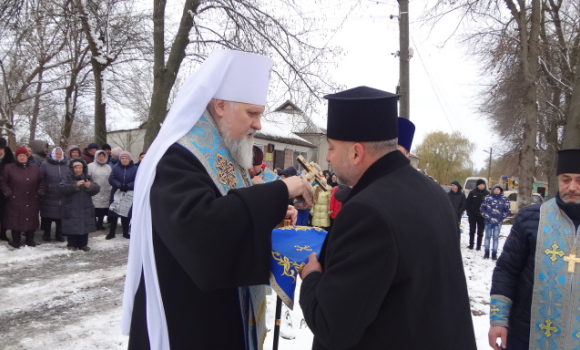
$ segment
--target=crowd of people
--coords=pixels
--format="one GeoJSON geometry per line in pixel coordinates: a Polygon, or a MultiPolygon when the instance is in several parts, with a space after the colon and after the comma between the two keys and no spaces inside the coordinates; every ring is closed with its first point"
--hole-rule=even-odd
{"type": "Polygon", "coordinates": [[[455,180],[451,182],[451,188],[448,193],[448,197],[457,216],[460,225],[462,214],[467,211],[469,226],[469,242],[468,249],[472,250],[475,246],[476,251],[481,251],[482,241],[484,244],[484,259],[490,259],[490,250],[492,260],[497,260],[497,256],[499,237],[501,226],[505,219],[510,216],[510,206],[508,198],[503,195],[503,187],[499,184],[494,185],[491,194],[486,188],[485,180],[479,179],[476,183],[476,188],[470,191],[466,197],[459,182],[455,180]],[[477,239],[475,245],[475,234],[477,230],[477,239]],[[485,241],[483,234],[485,230],[485,241]]]}
{"type": "MultiPolygon", "coordinates": [[[[82,149],[75,145],[71,145],[64,151],[60,146],[50,147],[46,141],[34,140],[28,145],[21,145],[13,153],[5,138],[0,138],[0,189],[3,193],[0,197],[0,240],[7,241],[10,246],[20,249],[23,237],[25,246],[33,247],[37,245],[34,238],[35,232],[39,227],[43,231],[42,240],[48,242],[53,239],[59,242],[67,241],[66,249],[73,251],[78,250],[89,251],[88,234],[100,230],[105,230],[105,216],[110,227],[106,239],[114,239],[119,215],[123,228],[123,237],[130,238],[129,230],[130,214],[122,216],[109,209],[110,205],[115,201],[115,193],[132,191],[139,162],[134,164],[130,153],[106,144],[100,147],[95,143],[88,144],[86,148],[82,149]],[[7,234],[7,230],[11,231],[11,240],[7,234]],[[53,222],[56,228],[52,237],[53,222]]],[[[142,152],[139,157],[140,163],[146,153],[142,152]]]]}

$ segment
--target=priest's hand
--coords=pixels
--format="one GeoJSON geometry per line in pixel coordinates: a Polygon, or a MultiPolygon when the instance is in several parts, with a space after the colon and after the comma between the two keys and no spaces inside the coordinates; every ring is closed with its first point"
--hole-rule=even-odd
{"type": "Polygon", "coordinates": [[[322,267],[317,258],[317,254],[315,253],[310,253],[308,263],[301,269],[299,274],[300,274],[301,279],[304,279],[309,273],[313,271],[317,271],[321,273],[323,272],[322,267]]]}
{"type": "Polygon", "coordinates": [[[296,224],[298,212],[294,206],[290,205],[288,205],[287,212],[285,217],[289,217],[291,222],[291,223],[289,224],[294,225],[296,224]]]}
{"type": "Polygon", "coordinates": [[[312,192],[312,188],[309,183],[300,177],[296,176],[294,176],[281,180],[287,185],[289,194],[289,198],[301,197],[303,200],[303,208],[307,209],[311,208],[313,199],[312,192]]]}
{"type": "Polygon", "coordinates": [[[508,330],[506,327],[500,326],[491,326],[489,331],[488,334],[489,345],[495,350],[499,350],[504,349],[507,347],[507,338],[508,330]],[[497,339],[501,337],[501,346],[497,344],[497,339]]]}

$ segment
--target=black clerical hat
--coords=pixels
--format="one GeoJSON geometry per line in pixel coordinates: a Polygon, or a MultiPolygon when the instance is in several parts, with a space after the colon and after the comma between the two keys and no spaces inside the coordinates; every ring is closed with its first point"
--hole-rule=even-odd
{"type": "Polygon", "coordinates": [[[580,174],[580,147],[575,149],[567,149],[558,151],[557,175],[564,173],[569,173],[580,174]]]}
{"type": "Polygon", "coordinates": [[[398,117],[397,106],[399,95],[365,86],[361,86],[334,94],[324,96],[328,101],[328,115],[327,138],[344,141],[366,142],[390,140],[398,137],[398,117]]]}
{"type": "Polygon", "coordinates": [[[410,152],[414,136],[415,131],[415,127],[414,123],[407,119],[398,117],[398,145],[403,147],[410,152]]]}

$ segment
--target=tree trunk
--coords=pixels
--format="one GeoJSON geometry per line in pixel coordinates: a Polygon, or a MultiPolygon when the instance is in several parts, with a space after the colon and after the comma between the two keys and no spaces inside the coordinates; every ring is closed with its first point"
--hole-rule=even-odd
{"type": "MultiPolygon", "coordinates": [[[[101,65],[97,63],[98,64],[93,64],[93,72],[95,81],[94,118],[94,141],[99,145],[106,143],[106,132],[107,134],[106,125],[106,103],[104,99],[103,93],[104,89],[103,71],[97,70],[96,67],[101,68],[101,65]]],[[[94,58],[90,61],[93,62],[94,58]]]]}
{"type": "Polygon", "coordinates": [[[577,59],[576,64],[576,70],[574,76],[574,85],[569,109],[566,118],[567,122],[564,130],[563,149],[576,148],[580,147],[580,59],[577,59]]]}
{"type": "Polygon", "coordinates": [[[71,72],[69,83],[65,90],[65,113],[63,126],[62,130],[60,143],[60,147],[65,150],[69,145],[69,141],[75,116],[76,104],[75,102],[76,96],[75,92],[76,88],[78,73],[80,68],[72,69],[71,72]]]}
{"type": "Polygon", "coordinates": [[[100,47],[95,40],[92,34],[93,32],[88,20],[88,15],[83,5],[82,0],[75,0],[75,4],[80,14],[79,17],[81,20],[83,31],[87,39],[88,45],[92,55],[91,62],[95,83],[94,116],[94,140],[99,144],[106,143],[106,105],[104,101],[103,90],[103,73],[105,70],[112,62],[110,58],[102,54],[100,47]],[[99,62],[97,58],[101,60],[106,62],[99,62]]]}
{"type": "Polygon", "coordinates": [[[518,9],[515,5],[512,0],[505,0],[506,3],[518,25],[520,44],[519,51],[520,62],[522,69],[522,87],[525,92],[525,97],[523,103],[524,112],[526,116],[523,125],[524,132],[522,148],[519,155],[520,165],[520,181],[518,199],[518,204],[520,208],[531,203],[531,196],[533,185],[536,163],[536,150],[538,130],[538,118],[539,114],[538,110],[537,89],[538,80],[539,40],[541,7],[540,0],[532,0],[531,7],[530,27],[529,32],[526,16],[527,11],[525,2],[518,1],[521,7],[518,9]]]}
{"type": "MultiPolygon", "coordinates": [[[[556,118],[552,118],[548,127],[549,129],[546,134],[547,150],[548,154],[546,164],[546,175],[548,182],[548,198],[553,198],[558,190],[558,183],[556,173],[556,165],[558,146],[558,122],[556,118]]],[[[559,92],[556,96],[560,97],[559,92]]]]}
{"type": "Polygon", "coordinates": [[[144,147],[143,151],[147,151],[149,147],[154,140],[158,133],[161,125],[165,119],[167,112],[168,103],[171,90],[174,84],[182,61],[185,56],[185,51],[189,42],[189,33],[193,25],[192,13],[196,13],[201,0],[186,0],[185,3],[178,32],[171,47],[170,54],[165,64],[164,19],[166,0],[154,0],[154,6],[153,18],[154,26],[153,36],[154,46],[154,77],[153,90],[147,123],[147,127],[144,142],[144,147]]]}
{"type": "Polygon", "coordinates": [[[41,67],[38,78],[39,81],[37,85],[32,116],[30,127],[30,131],[29,142],[30,144],[35,138],[40,107],[40,95],[42,88],[42,82],[41,84],[43,73],[43,68],[41,64],[41,67]]]}

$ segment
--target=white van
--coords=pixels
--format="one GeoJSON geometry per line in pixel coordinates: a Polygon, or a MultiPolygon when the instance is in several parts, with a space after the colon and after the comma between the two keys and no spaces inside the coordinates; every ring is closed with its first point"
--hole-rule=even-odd
{"type": "Polygon", "coordinates": [[[476,185],[477,181],[481,179],[485,182],[486,188],[489,192],[489,184],[487,178],[481,177],[469,177],[465,180],[463,188],[465,196],[467,197],[470,191],[476,188],[476,185]]]}

